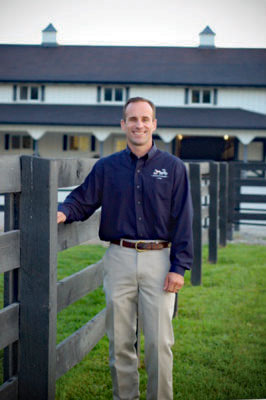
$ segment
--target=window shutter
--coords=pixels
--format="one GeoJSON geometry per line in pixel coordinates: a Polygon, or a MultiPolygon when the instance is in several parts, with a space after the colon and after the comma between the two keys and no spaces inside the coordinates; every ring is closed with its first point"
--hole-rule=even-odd
{"type": "Polygon", "coordinates": [[[185,88],[185,94],[184,103],[187,104],[189,103],[189,88],[185,88]]]}
{"type": "Polygon", "coordinates": [[[96,150],[96,139],[94,135],[91,135],[91,150],[92,152],[96,150]]]}
{"type": "Polygon", "coordinates": [[[41,87],[41,101],[44,102],[45,100],[45,87],[43,84],[41,87]]]}
{"type": "Polygon", "coordinates": [[[67,135],[63,135],[63,151],[67,151],[68,147],[68,136],[67,135]]]}
{"type": "Polygon", "coordinates": [[[128,101],[130,94],[130,88],[128,87],[126,87],[126,101],[128,101]]]}
{"type": "Polygon", "coordinates": [[[214,105],[217,105],[218,101],[218,90],[216,89],[214,89],[214,93],[213,102],[214,105]]]}
{"type": "Polygon", "coordinates": [[[100,103],[101,101],[101,86],[98,86],[97,89],[97,102],[100,103]]]}
{"type": "Polygon", "coordinates": [[[5,150],[9,150],[10,146],[10,135],[9,134],[5,134],[5,150]]]}
{"type": "Polygon", "coordinates": [[[16,101],[17,99],[17,85],[13,85],[13,101],[16,101]]]}

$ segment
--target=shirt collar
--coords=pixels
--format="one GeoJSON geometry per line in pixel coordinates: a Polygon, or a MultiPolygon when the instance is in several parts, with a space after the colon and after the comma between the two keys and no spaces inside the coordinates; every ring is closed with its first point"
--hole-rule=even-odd
{"type": "MultiPolygon", "coordinates": [[[[151,149],[142,157],[141,158],[145,160],[152,158],[154,154],[155,154],[157,150],[157,147],[153,140],[151,149]]],[[[137,156],[133,153],[129,147],[128,145],[125,150],[127,154],[131,156],[131,158],[136,159],[137,159],[137,156]]]]}

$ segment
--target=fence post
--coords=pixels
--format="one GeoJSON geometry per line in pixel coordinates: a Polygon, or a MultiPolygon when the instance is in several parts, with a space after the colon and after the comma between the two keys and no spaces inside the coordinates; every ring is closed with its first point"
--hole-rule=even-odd
{"type": "Polygon", "coordinates": [[[202,220],[201,197],[201,178],[200,165],[195,163],[189,163],[189,171],[191,191],[193,208],[193,229],[194,251],[194,258],[192,268],[191,277],[191,281],[192,285],[200,285],[202,277],[202,220]]]}
{"type": "Polygon", "coordinates": [[[229,240],[233,240],[233,226],[234,218],[235,198],[235,170],[234,163],[230,161],[229,165],[228,178],[228,214],[227,235],[227,239],[229,240]]]}
{"type": "MultiPolygon", "coordinates": [[[[12,230],[19,229],[19,209],[20,193],[15,193],[13,194],[6,194],[5,197],[4,220],[4,228],[5,232],[12,230]]],[[[4,307],[8,306],[14,302],[18,301],[18,269],[17,269],[4,273],[4,307]]],[[[4,349],[4,361],[3,365],[4,373],[4,381],[6,381],[12,377],[17,374],[18,362],[18,341],[9,346],[4,349]]]]}
{"type": "Polygon", "coordinates": [[[22,168],[21,220],[21,257],[20,280],[20,346],[19,363],[21,367],[18,374],[19,388],[19,399],[50,400],[55,398],[56,356],[56,340],[57,294],[56,288],[57,274],[57,226],[56,219],[57,197],[57,175],[56,162],[29,156],[21,156],[22,168]]]}
{"type": "MultiPolygon", "coordinates": [[[[241,170],[241,164],[243,165],[243,163],[236,163],[234,166],[235,166],[235,171],[234,175],[235,179],[235,193],[234,210],[234,214],[236,210],[239,212],[240,207],[240,203],[239,198],[241,191],[241,185],[239,181],[240,178],[245,178],[247,173],[248,172],[244,170],[241,170]]],[[[234,230],[236,231],[240,231],[240,227],[238,218],[236,222],[235,214],[234,217],[234,219],[236,223],[234,226],[234,230]]]]}
{"type": "Polygon", "coordinates": [[[219,206],[219,232],[220,230],[219,242],[221,246],[225,247],[227,243],[227,231],[228,209],[228,163],[223,162],[221,163],[220,164],[220,183],[219,206]]]}
{"type": "Polygon", "coordinates": [[[212,162],[210,164],[210,194],[209,217],[209,254],[208,259],[210,263],[217,263],[218,241],[218,193],[219,171],[219,167],[218,163],[212,162]]]}

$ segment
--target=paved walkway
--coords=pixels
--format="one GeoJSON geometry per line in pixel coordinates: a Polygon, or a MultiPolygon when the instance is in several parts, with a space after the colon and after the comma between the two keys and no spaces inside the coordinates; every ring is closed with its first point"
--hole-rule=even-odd
{"type": "Polygon", "coordinates": [[[259,244],[266,245],[266,226],[257,226],[247,225],[244,225],[240,226],[240,231],[238,231],[234,232],[234,238],[233,242],[238,242],[250,244],[259,244]]]}

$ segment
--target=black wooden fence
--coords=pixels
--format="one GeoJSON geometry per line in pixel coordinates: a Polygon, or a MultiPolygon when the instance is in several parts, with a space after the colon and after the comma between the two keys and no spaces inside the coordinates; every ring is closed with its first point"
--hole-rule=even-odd
{"type": "Polygon", "coordinates": [[[68,248],[95,237],[99,216],[98,212],[87,222],[57,227],[56,219],[57,205],[57,188],[76,185],[82,182],[95,161],[91,160],[48,160],[24,156],[1,159],[0,193],[5,193],[5,228],[7,232],[0,235],[0,273],[5,273],[5,284],[4,307],[0,312],[0,348],[5,348],[4,361],[4,383],[0,388],[0,399],[53,399],[55,395],[55,383],[57,379],[82,359],[95,345],[105,333],[105,310],[102,311],[78,331],[56,346],[56,323],[57,313],[102,284],[102,262],[90,266],[72,276],[57,282],[57,252],[68,248]]]}
{"type": "MultiPolygon", "coordinates": [[[[0,160],[0,194],[5,194],[5,233],[0,234],[0,273],[5,273],[4,307],[0,312],[0,349],[4,349],[4,383],[0,388],[0,400],[18,399],[27,400],[55,399],[55,381],[81,360],[95,345],[105,333],[105,310],[103,310],[84,326],[62,342],[56,346],[56,320],[58,312],[98,287],[102,284],[102,262],[92,265],[73,275],[57,282],[57,252],[79,244],[96,236],[99,220],[99,213],[95,213],[88,221],[57,226],[56,220],[58,188],[74,186],[82,182],[96,160],[51,160],[25,156],[20,157],[5,157],[0,160]]],[[[191,163],[186,166],[189,170],[194,208],[194,241],[195,255],[194,268],[191,278],[193,284],[200,284],[201,280],[202,245],[204,232],[208,231],[209,245],[209,262],[217,262],[218,226],[220,227],[220,240],[225,246],[226,214],[224,207],[226,197],[226,186],[221,182],[219,191],[219,174],[227,174],[227,164],[207,163],[191,163]],[[219,195],[222,212],[218,213],[219,195]]]]}
{"type": "Polygon", "coordinates": [[[191,276],[191,280],[192,284],[197,285],[201,284],[202,278],[202,244],[208,242],[208,261],[216,264],[218,255],[218,246],[226,246],[227,238],[228,200],[228,165],[227,163],[203,162],[205,163],[189,163],[189,172],[193,205],[194,212],[193,227],[194,249],[194,259],[191,276]]]}

